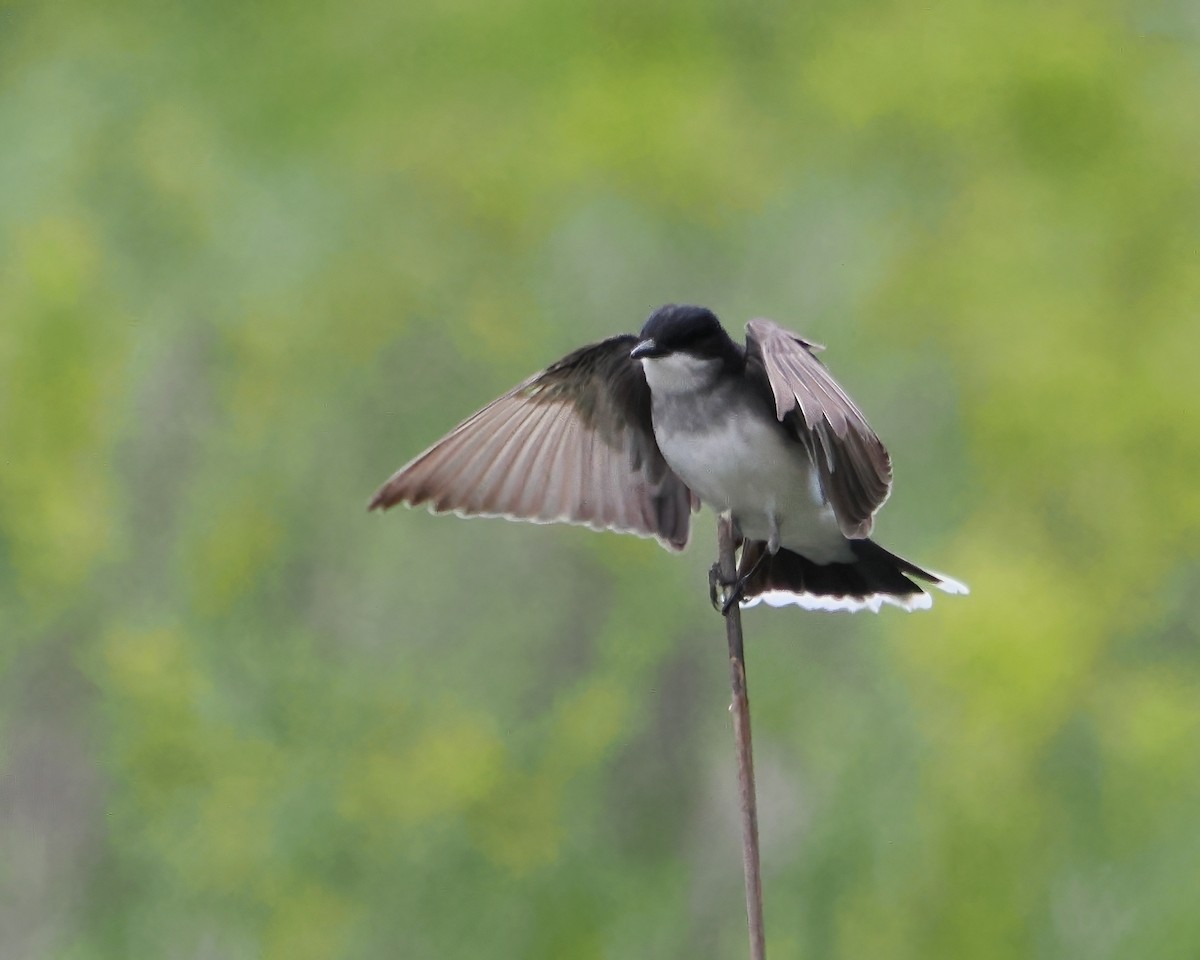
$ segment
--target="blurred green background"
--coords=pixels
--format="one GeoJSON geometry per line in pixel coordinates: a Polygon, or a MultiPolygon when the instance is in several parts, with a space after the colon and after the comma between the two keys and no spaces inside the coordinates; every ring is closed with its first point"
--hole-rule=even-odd
{"type": "Polygon", "coordinates": [[[724,637],[705,590],[716,534],[706,511],[683,559],[635,537],[363,509],[386,475],[487,400],[578,345],[638,326],[663,301],[707,303],[734,329],[763,314],[829,345],[824,357],[893,450],[898,486],[876,529],[885,545],[969,582],[970,598],[939,597],[929,614],[833,615],[755,609],[745,618],[761,800],[769,951],[775,958],[1193,958],[1200,955],[1200,556],[1200,389],[1200,16],[1183,0],[1043,3],[766,2],[110,3],[0,5],[0,958],[690,958],[746,954],[724,637]]]}

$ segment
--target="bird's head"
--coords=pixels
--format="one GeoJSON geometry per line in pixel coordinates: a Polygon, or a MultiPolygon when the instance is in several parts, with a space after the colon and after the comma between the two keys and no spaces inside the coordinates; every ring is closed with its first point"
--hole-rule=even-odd
{"type": "Polygon", "coordinates": [[[701,359],[716,359],[725,357],[731,342],[716,316],[709,309],[697,306],[672,304],[660,307],[651,314],[640,332],[637,344],[631,352],[632,359],[659,359],[678,353],[685,353],[701,359]]]}
{"type": "Polygon", "coordinates": [[[722,371],[740,363],[742,356],[740,348],[731,340],[712,311],[702,307],[685,305],[666,305],[657,310],[646,320],[630,357],[641,362],[651,389],[657,394],[678,394],[702,388],[713,381],[722,371]]]}

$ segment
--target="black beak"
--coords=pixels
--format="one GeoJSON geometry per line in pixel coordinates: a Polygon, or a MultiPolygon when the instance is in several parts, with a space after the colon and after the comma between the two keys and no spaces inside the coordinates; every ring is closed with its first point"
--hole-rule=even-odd
{"type": "Polygon", "coordinates": [[[631,352],[630,357],[635,360],[658,357],[664,355],[664,351],[661,350],[655,340],[651,339],[647,339],[638,343],[631,352]]]}

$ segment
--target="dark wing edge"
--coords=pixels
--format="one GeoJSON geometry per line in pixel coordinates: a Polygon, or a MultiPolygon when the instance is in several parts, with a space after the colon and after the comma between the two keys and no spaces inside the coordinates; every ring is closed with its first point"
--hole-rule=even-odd
{"type": "Polygon", "coordinates": [[[760,367],[773,396],[778,419],[792,427],[818,469],[822,491],[833,508],[844,536],[858,540],[870,536],[874,515],[890,495],[892,476],[890,456],[860,410],[814,354],[823,348],[804,339],[767,319],[753,319],[746,325],[748,364],[760,367]]]}
{"type": "Polygon", "coordinates": [[[657,447],[651,424],[649,391],[640,365],[628,357],[637,339],[625,334],[579,349],[484,407],[398,471],[376,492],[367,509],[386,509],[396,504],[427,505],[430,512],[548,523],[559,522],[656,538],[665,548],[681,551],[690,538],[691,516],[699,503],[686,485],[670,470],[657,447]]]}

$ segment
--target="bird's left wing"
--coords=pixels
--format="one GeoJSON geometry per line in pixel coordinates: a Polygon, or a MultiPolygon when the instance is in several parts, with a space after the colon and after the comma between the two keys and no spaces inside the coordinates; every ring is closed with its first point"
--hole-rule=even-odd
{"type": "Polygon", "coordinates": [[[870,534],[874,515],[890,494],[892,472],[889,454],[858,408],[814,354],[822,348],[766,319],[754,319],[747,324],[747,358],[750,370],[765,378],[774,399],[778,419],[791,427],[817,467],[823,493],[833,508],[844,536],[862,539],[870,534]]]}
{"type": "Polygon", "coordinates": [[[681,550],[689,539],[691,513],[700,505],[687,486],[669,469],[654,439],[650,411],[650,395],[641,364],[629,358],[638,338],[625,334],[575,351],[474,414],[441,440],[396,472],[373,497],[368,508],[428,504],[432,513],[453,512],[463,516],[493,516],[544,523],[562,522],[656,537],[668,549],[681,550]]]}

